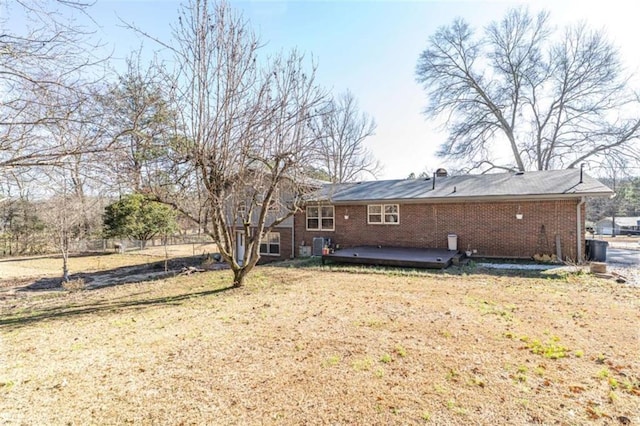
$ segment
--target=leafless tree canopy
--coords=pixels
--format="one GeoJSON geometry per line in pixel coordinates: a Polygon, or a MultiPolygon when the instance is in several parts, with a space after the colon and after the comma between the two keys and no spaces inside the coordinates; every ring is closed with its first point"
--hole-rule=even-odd
{"type": "Polygon", "coordinates": [[[175,70],[166,70],[165,86],[171,88],[169,96],[172,107],[177,113],[175,134],[168,146],[163,167],[157,169],[152,188],[158,198],[173,205],[202,225],[218,244],[221,255],[232,267],[235,285],[241,285],[245,275],[258,262],[260,241],[265,234],[292,215],[298,208],[299,194],[303,185],[302,175],[314,152],[315,137],[310,124],[320,112],[324,96],[314,81],[314,70],[305,70],[303,57],[296,52],[265,59],[258,55],[261,45],[245,19],[226,4],[212,4],[204,0],[194,0],[181,10],[178,22],[173,31],[173,42],[164,44],[174,53],[175,70]],[[247,240],[244,255],[239,258],[237,248],[239,229],[247,240]]]}
{"type": "Polygon", "coordinates": [[[376,125],[374,119],[359,110],[357,101],[351,92],[347,91],[327,103],[325,112],[318,121],[316,131],[318,138],[318,150],[320,169],[325,172],[332,182],[343,182],[354,181],[366,176],[375,178],[381,170],[381,166],[364,144],[366,139],[375,133],[376,125]]]}
{"type": "Polygon", "coordinates": [[[531,14],[525,9],[510,10],[503,19],[492,23],[479,35],[462,19],[455,20],[451,25],[440,28],[428,41],[428,46],[420,56],[416,70],[418,81],[423,84],[430,100],[426,113],[430,118],[444,118],[450,137],[441,147],[439,155],[454,160],[466,161],[470,169],[512,168],[541,170],[573,167],[587,160],[610,155],[640,160],[638,137],[640,132],[639,97],[628,86],[616,47],[609,42],[602,31],[593,31],[583,24],[572,25],[560,33],[553,30],[547,13],[531,14]]]}
{"type": "Polygon", "coordinates": [[[70,155],[45,136],[47,126],[70,119],[79,104],[85,103],[91,96],[91,86],[88,82],[100,77],[93,68],[104,61],[93,57],[92,50],[95,46],[88,44],[89,32],[64,18],[57,12],[56,7],[71,9],[81,14],[90,3],[79,1],[65,1],[49,2],[34,0],[28,1],[3,2],[0,24],[0,92],[2,99],[0,103],[0,171],[9,167],[30,167],[52,163],[60,155],[70,155]],[[9,19],[21,19],[28,23],[20,34],[10,30],[9,19]]]}

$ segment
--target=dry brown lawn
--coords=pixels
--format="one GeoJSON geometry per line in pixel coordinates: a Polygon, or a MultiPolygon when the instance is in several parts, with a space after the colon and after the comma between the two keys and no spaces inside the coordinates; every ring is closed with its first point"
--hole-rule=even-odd
{"type": "Polygon", "coordinates": [[[477,270],[469,274],[403,273],[362,269],[357,273],[326,268],[258,267],[244,288],[229,290],[230,276],[228,270],[78,292],[49,292],[0,300],[0,422],[8,424],[370,424],[640,424],[640,289],[580,275],[561,277],[526,277],[489,275],[477,270]]]}
{"type": "MultiPolygon", "coordinates": [[[[216,244],[186,244],[182,245],[160,246],[149,247],[142,250],[135,250],[122,254],[110,253],[82,256],[70,256],[69,261],[69,269],[71,274],[80,272],[84,273],[109,270],[122,267],[140,265],[162,261],[167,257],[171,259],[196,255],[210,254],[217,251],[216,244]]],[[[0,286],[12,285],[12,281],[27,281],[31,278],[62,276],[62,258],[58,255],[42,255],[38,256],[4,258],[0,258],[0,286]]]]}
{"type": "MultiPolygon", "coordinates": [[[[0,259],[0,280],[8,284],[10,280],[15,279],[58,276],[62,276],[62,257],[55,255],[38,256],[0,259]]],[[[133,253],[115,254],[89,256],[69,257],[69,268],[71,273],[84,272],[92,272],[106,270],[119,267],[145,264],[154,261],[160,261],[165,258],[161,255],[133,253]]]]}

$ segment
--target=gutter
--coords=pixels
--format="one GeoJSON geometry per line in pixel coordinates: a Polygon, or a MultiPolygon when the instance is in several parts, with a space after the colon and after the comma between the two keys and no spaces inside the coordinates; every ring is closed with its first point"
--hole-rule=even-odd
{"type": "Polygon", "coordinates": [[[292,216],[291,238],[291,252],[290,259],[294,259],[296,257],[295,244],[295,223],[296,225],[295,218],[296,214],[294,213],[292,216]]]}
{"type": "MultiPolygon", "coordinates": [[[[316,199],[307,201],[306,205],[320,205],[324,204],[341,205],[393,204],[424,204],[447,203],[489,202],[496,201],[536,201],[584,199],[584,195],[576,194],[531,194],[527,195],[503,195],[481,196],[462,196],[440,197],[418,198],[390,198],[346,200],[338,200],[326,199],[322,200],[316,199]]],[[[585,194],[591,197],[610,197],[612,192],[596,192],[585,194]]]]}
{"type": "Polygon", "coordinates": [[[581,215],[581,209],[585,202],[585,197],[581,197],[579,202],[577,204],[577,208],[576,212],[577,222],[576,226],[577,226],[577,254],[576,258],[578,263],[583,263],[584,259],[582,251],[582,239],[584,238],[584,234],[581,229],[581,222],[582,224],[581,215]]]}

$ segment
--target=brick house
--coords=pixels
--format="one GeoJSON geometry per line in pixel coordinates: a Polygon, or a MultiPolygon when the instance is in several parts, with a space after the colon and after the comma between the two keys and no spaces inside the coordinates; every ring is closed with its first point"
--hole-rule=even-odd
{"type": "Polygon", "coordinates": [[[580,260],[584,258],[585,236],[585,197],[608,197],[614,195],[611,189],[577,169],[477,175],[441,176],[424,179],[387,180],[326,185],[306,198],[306,208],[299,212],[284,226],[277,230],[279,244],[277,256],[271,255],[272,260],[310,254],[313,250],[314,239],[324,238],[326,243],[341,247],[368,246],[448,248],[448,234],[457,235],[457,250],[472,250],[478,257],[529,258],[536,254],[559,254],[563,260],[580,260]]]}

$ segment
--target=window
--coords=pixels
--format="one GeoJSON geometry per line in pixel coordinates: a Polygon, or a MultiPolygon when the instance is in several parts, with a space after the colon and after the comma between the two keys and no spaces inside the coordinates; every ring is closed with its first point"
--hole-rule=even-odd
{"type": "Polygon", "coordinates": [[[372,224],[383,223],[382,214],[382,206],[380,205],[369,205],[368,208],[368,223],[372,224]]]}
{"type": "Polygon", "coordinates": [[[276,213],[279,212],[280,208],[280,192],[278,188],[276,188],[273,193],[271,201],[268,207],[268,211],[272,213],[276,213]]]}
{"type": "Polygon", "coordinates": [[[280,207],[279,202],[274,199],[273,198],[268,207],[268,212],[273,213],[277,213],[280,211],[280,207]]]}
{"type": "Polygon", "coordinates": [[[398,224],[399,222],[399,206],[395,204],[391,204],[393,205],[384,205],[384,221],[385,223],[389,223],[398,224]]]}
{"type": "Polygon", "coordinates": [[[239,217],[244,218],[246,214],[246,202],[244,201],[240,201],[238,205],[238,209],[237,212],[239,217]]]}
{"type": "Polygon", "coordinates": [[[307,230],[315,230],[334,231],[334,206],[313,206],[311,207],[307,207],[306,214],[307,226],[307,230]]]}
{"type": "MultiPolygon", "coordinates": [[[[271,200],[266,208],[269,213],[276,213],[280,211],[280,205],[282,204],[282,200],[280,198],[280,190],[277,188],[275,188],[272,193],[271,200]]],[[[261,208],[264,204],[265,194],[257,192],[253,196],[255,205],[261,208]]]]}
{"type": "Polygon", "coordinates": [[[368,224],[399,224],[399,204],[387,204],[385,205],[367,205],[368,219],[368,224]]]}
{"type": "Polygon", "coordinates": [[[269,255],[280,255],[280,233],[274,232],[270,232],[266,234],[261,240],[260,247],[260,254],[269,255]]]}

